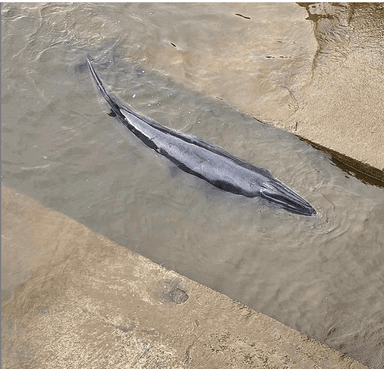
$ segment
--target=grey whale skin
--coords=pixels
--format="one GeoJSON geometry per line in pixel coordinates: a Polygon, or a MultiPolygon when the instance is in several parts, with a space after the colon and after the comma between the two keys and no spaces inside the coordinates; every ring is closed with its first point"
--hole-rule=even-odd
{"type": "Polygon", "coordinates": [[[316,214],[315,209],[305,200],[283,183],[273,177],[268,170],[257,167],[231,155],[221,148],[204,142],[192,136],[179,133],[141,115],[132,109],[121,104],[111,97],[104,87],[101,80],[96,73],[88,55],[87,63],[94,79],[103,97],[111,108],[111,116],[115,117],[146,145],[168,159],[185,172],[196,176],[225,191],[251,198],[258,197],[264,198],[278,207],[299,215],[311,216],[316,214]]]}

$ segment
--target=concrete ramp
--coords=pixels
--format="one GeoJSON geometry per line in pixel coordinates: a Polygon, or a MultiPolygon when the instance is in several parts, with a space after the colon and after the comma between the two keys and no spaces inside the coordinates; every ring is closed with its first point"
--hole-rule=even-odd
{"type": "Polygon", "coordinates": [[[49,209],[29,198],[3,186],[2,197],[2,368],[8,368],[211,368],[314,368],[361,369],[366,367],[292,329],[225,296],[158,265],[106,239],[68,217],[49,209]]]}

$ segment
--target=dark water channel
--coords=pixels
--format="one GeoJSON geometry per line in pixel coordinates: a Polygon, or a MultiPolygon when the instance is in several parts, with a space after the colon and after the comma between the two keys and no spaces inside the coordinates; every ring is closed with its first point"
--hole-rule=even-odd
{"type": "MultiPolygon", "coordinates": [[[[118,37],[123,12],[126,22],[138,22],[134,12],[120,9],[115,28],[107,37],[93,39],[76,12],[97,11],[97,4],[68,5],[67,9],[41,5],[26,7],[7,4],[2,6],[2,182],[40,201],[47,206],[63,213],[120,244],[192,279],[198,281],[290,326],[374,368],[381,368],[384,361],[383,335],[384,297],[384,193],[383,188],[366,184],[333,165],[328,156],[290,134],[261,123],[224,102],[178,83],[172,78],[126,55],[127,50],[145,48],[143,40],[135,41],[133,34],[118,37]],[[87,51],[95,58],[95,67],[103,80],[114,94],[144,114],[171,128],[199,137],[253,164],[267,169],[276,177],[294,189],[314,206],[318,213],[317,217],[302,217],[271,207],[259,200],[245,198],[221,191],[200,180],[182,172],[165,159],[146,147],[107,113],[107,107],[98,94],[85,63],[87,51]],[[61,30],[55,17],[75,17],[78,26],[61,30]]],[[[99,28],[103,29],[103,13],[98,10],[99,28]]]]}

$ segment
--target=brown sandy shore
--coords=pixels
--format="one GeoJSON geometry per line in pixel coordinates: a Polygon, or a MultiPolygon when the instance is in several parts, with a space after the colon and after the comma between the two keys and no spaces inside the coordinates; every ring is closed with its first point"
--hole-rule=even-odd
{"type": "Polygon", "coordinates": [[[2,195],[2,368],[13,368],[304,368],[320,368],[357,369],[365,366],[302,334],[217,292],[166,269],[112,242],[62,214],[53,211],[3,185],[2,195]]]}

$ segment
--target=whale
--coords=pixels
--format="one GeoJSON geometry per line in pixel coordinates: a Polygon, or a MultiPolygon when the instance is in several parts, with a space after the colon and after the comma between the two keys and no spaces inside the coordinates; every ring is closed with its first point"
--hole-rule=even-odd
{"type": "Polygon", "coordinates": [[[137,112],[127,104],[122,103],[108,92],[94,68],[92,59],[88,54],[87,63],[90,71],[99,91],[111,110],[109,115],[114,117],[147,146],[170,161],[183,171],[199,178],[224,191],[250,198],[258,197],[266,200],[274,206],[285,210],[291,213],[306,216],[316,216],[316,211],[308,202],[292,189],[277,179],[267,170],[256,166],[232,155],[220,147],[210,144],[190,135],[185,134],[169,128],[137,112]]]}

